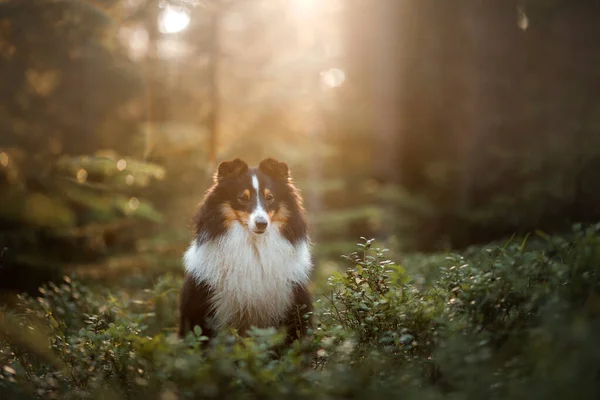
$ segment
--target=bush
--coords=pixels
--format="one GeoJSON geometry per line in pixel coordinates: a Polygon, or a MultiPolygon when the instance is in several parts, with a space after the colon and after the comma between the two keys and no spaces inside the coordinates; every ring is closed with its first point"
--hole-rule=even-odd
{"type": "Polygon", "coordinates": [[[438,257],[418,257],[418,269],[412,274],[433,276],[428,282],[410,278],[407,273],[415,266],[408,257],[405,266],[394,265],[370,240],[362,242],[357,252],[345,257],[349,265],[345,273],[336,273],[329,279],[326,292],[317,297],[315,311],[317,323],[309,338],[284,350],[279,346],[285,335],[272,329],[251,331],[250,337],[242,338],[233,332],[224,333],[209,343],[198,328],[181,341],[175,335],[175,319],[180,279],[164,276],[153,289],[132,294],[93,290],[68,277],[63,284],[43,287],[39,299],[21,295],[19,307],[1,314],[0,393],[9,398],[248,398],[332,399],[337,398],[452,398],[461,399],[540,398],[557,399],[575,395],[581,399],[599,398],[600,350],[597,345],[600,334],[600,225],[587,228],[577,227],[570,236],[529,239],[504,245],[472,248],[459,255],[450,255],[441,263],[438,257]]]}

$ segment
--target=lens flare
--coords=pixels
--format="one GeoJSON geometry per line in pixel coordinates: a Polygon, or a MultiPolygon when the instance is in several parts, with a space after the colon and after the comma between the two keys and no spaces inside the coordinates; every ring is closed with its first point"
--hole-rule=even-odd
{"type": "Polygon", "coordinates": [[[341,86],[345,81],[346,77],[344,71],[338,68],[331,68],[327,70],[322,72],[321,73],[321,82],[325,87],[329,88],[333,88],[341,86]]]}
{"type": "Polygon", "coordinates": [[[117,169],[120,171],[124,171],[127,167],[127,161],[123,159],[120,159],[117,163],[117,169]]]}
{"type": "Polygon", "coordinates": [[[88,174],[86,170],[82,168],[82,169],[79,170],[76,175],[77,181],[80,183],[85,183],[87,180],[88,174]]]}
{"type": "Polygon", "coordinates": [[[140,201],[135,197],[131,197],[128,202],[128,205],[131,211],[136,211],[140,204],[140,201]]]}
{"type": "Polygon", "coordinates": [[[3,152],[1,153],[0,154],[0,165],[3,167],[7,167],[9,162],[9,158],[7,153],[3,152]]]}
{"type": "Polygon", "coordinates": [[[190,15],[186,10],[170,6],[166,6],[162,12],[159,18],[159,28],[162,33],[167,34],[171,34],[180,32],[187,28],[190,22],[190,15]]]}

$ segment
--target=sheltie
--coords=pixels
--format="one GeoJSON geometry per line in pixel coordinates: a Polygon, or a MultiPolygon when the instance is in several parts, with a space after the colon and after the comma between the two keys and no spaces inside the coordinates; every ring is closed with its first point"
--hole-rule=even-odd
{"type": "Polygon", "coordinates": [[[214,337],[220,329],[236,328],[242,336],[249,328],[286,327],[289,342],[304,336],[309,328],[312,300],[308,287],[312,266],[306,218],[299,191],[293,184],[287,164],[268,158],[253,169],[240,159],[222,162],[218,167],[212,187],[206,192],[204,199],[193,219],[194,237],[184,255],[185,277],[180,299],[179,336],[184,336],[197,325],[207,337],[214,337]]]}

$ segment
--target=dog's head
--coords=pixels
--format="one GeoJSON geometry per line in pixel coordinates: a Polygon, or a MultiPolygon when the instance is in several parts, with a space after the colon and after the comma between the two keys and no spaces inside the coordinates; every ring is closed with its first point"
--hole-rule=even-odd
{"type": "Polygon", "coordinates": [[[240,224],[250,230],[253,234],[260,235],[268,231],[273,226],[279,226],[286,223],[297,199],[296,191],[291,184],[291,178],[287,164],[269,158],[262,161],[257,168],[249,168],[245,162],[239,159],[221,162],[215,175],[215,184],[212,189],[209,197],[211,202],[217,202],[224,217],[226,225],[240,224]]]}

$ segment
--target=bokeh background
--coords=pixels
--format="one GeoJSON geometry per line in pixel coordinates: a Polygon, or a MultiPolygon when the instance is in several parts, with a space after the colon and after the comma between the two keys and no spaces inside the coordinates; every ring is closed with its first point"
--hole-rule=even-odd
{"type": "Polygon", "coordinates": [[[397,258],[410,253],[457,249],[535,231],[543,235],[567,229],[572,223],[598,221],[600,212],[600,3],[593,0],[456,0],[16,0],[2,0],[0,12],[0,292],[34,291],[41,283],[73,273],[96,282],[142,287],[161,273],[182,273],[180,257],[190,239],[189,220],[219,161],[238,157],[255,164],[268,155],[287,162],[304,196],[309,214],[318,274],[329,274],[338,267],[340,254],[353,249],[360,237],[375,238],[386,244],[397,258]]]}

